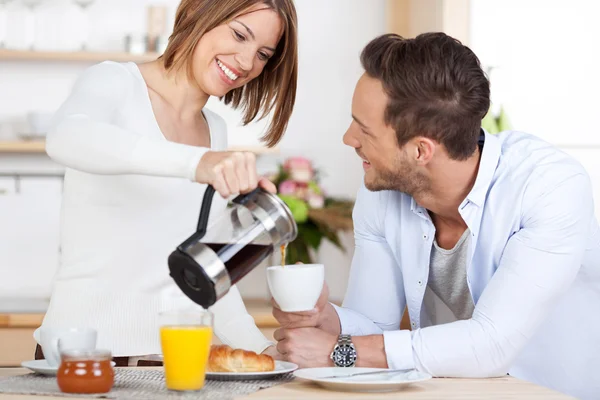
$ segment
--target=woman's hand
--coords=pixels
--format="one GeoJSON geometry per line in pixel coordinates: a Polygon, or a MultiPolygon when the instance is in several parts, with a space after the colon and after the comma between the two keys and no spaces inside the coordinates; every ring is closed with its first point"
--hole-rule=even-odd
{"type": "Polygon", "coordinates": [[[266,178],[258,178],[256,166],[256,156],[250,152],[208,151],[201,159],[196,169],[196,182],[208,184],[212,185],[215,189],[224,199],[234,194],[243,193],[247,193],[259,186],[272,193],[276,193],[276,186],[266,178]]]}
{"type": "Polygon", "coordinates": [[[274,346],[270,346],[261,353],[261,354],[265,354],[270,356],[275,360],[284,360],[284,358],[282,354],[277,351],[276,346],[272,345],[274,346]]]}

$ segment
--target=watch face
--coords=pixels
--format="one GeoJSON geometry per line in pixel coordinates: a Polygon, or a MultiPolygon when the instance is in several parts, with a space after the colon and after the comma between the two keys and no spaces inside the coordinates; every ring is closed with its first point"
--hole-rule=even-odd
{"type": "Polygon", "coordinates": [[[354,365],[356,361],[357,355],[355,350],[353,347],[346,345],[342,345],[334,352],[333,359],[334,357],[334,362],[337,366],[344,367],[348,367],[354,365]]]}

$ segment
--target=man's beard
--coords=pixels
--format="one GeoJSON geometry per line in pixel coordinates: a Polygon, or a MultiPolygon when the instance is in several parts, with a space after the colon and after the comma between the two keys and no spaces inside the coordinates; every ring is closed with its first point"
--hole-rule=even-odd
{"type": "Polygon", "coordinates": [[[429,182],[424,175],[411,169],[406,163],[398,159],[393,168],[382,170],[374,170],[370,171],[376,176],[369,181],[365,180],[365,185],[368,190],[372,191],[393,190],[402,192],[414,196],[425,191],[429,188],[429,182]]]}

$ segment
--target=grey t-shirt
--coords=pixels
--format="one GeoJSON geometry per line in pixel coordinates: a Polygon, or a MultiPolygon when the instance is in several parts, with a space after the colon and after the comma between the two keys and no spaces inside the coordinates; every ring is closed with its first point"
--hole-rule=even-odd
{"type": "Polygon", "coordinates": [[[431,325],[435,325],[458,320],[470,319],[475,308],[468,288],[466,268],[470,234],[471,230],[467,229],[452,249],[447,250],[439,247],[435,239],[432,247],[427,288],[424,303],[431,325]],[[433,305],[437,300],[427,297],[437,297],[449,310],[454,316],[443,316],[441,308],[433,305]]]}

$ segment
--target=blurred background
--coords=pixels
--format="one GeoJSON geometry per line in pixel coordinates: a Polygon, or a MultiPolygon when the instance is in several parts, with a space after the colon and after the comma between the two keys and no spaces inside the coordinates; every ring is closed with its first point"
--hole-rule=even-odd
{"type": "MultiPolygon", "coordinates": [[[[600,128],[598,122],[600,82],[598,78],[600,26],[597,22],[600,6],[596,0],[296,0],[299,22],[299,83],[295,110],[284,140],[275,149],[265,150],[259,142],[265,123],[240,127],[239,114],[212,99],[208,106],[228,120],[231,147],[257,152],[261,171],[266,174],[277,171],[278,165],[293,157],[303,156],[320,174],[319,186],[325,196],[352,200],[362,180],[361,163],[353,151],[342,144],[342,136],[350,122],[350,103],[355,84],[362,72],[358,55],[365,44],[379,34],[392,31],[408,37],[430,31],[444,31],[473,48],[491,78],[493,106],[484,123],[489,130],[511,128],[537,134],[582,161],[594,181],[596,203],[600,197],[600,128]]],[[[58,238],[63,169],[45,156],[44,137],[49,117],[62,104],[77,77],[89,66],[105,60],[142,62],[154,59],[165,49],[179,0],[0,0],[0,342],[4,342],[2,321],[14,320],[11,332],[18,336],[27,333],[45,311],[60,253],[58,238]]],[[[353,242],[351,230],[343,225],[335,231],[345,252],[324,238],[311,252],[313,259],[326,265],[326,278],[335,302],[343,299],[352,254],[353,242]]],[[[258,268],[239,285],[243,296],[250,302],[264,302],[269,296],[263,268],[258,268]]]]}

